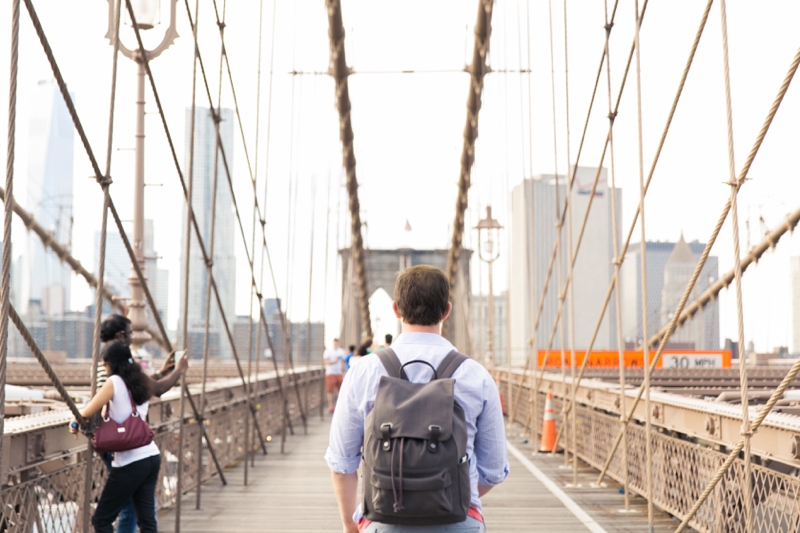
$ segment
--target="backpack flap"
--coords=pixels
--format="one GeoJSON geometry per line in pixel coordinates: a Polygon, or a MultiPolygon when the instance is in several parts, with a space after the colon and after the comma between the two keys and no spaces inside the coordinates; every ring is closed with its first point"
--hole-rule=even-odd
{"type": "Polygon", "coordinates": [[[451,379],[439,379],[423,384],[412,383],[403,379],[381,376],[372,414],[372,433],[374,438],[384,441],[400,437],[428,440],[434,445],[431,451],[435,451],[436,443],[450,438],[453,430],[454,386],[455,381],[451,379]]]}

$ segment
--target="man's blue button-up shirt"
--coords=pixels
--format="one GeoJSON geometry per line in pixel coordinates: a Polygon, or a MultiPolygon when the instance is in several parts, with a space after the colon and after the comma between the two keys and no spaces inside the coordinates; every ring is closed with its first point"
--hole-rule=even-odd
{"type": "MultiPolygon", "coordinates": [[[[470,359],[463,362],[453,375],[455,382],[455,398],[465,411],[468,433],[467,451],[470,459],[471,504],[480,511],[481,505],[478,495],[478,485],[493,486],[503,481],[509,473],[503,416],[497,387],[489,372],[478,362],[470,359]]],[[[389,375],[377,356],[368,355],[355,362],[345,376],[333,417],[329,446],[324,457],[330,469],[338,473],[347,474],[356,472],[360,463],[366,418],[372,409],[381,376],[389,375]]],[[[391,346],[402,364],[415,360],[424,360],[436,368],[454,346],[442,336],[429,333],[402,333],[391,346]]],[[[404,368],[411,382],[427,382],[433,375],[428,365],[414,364],[404,368]]],[[[355,517],[361,517],[358,510],[355,517]]]]}

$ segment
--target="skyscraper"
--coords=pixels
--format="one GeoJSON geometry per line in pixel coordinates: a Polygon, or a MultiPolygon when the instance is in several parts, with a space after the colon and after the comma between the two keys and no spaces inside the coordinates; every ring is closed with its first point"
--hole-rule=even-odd
{"type": "MultiPolygon", "coordinates": [[[[207,251],[210,244],[212,202],[216,194],[216,202],[214,229],[213,272],[223,309],[231,327],[235,317],[235,265],[234,244],[236,237],[232,198],[221,154],[217,166],[217,191],[213,191],[216,143],[215,125],[208,108],[197,107],[195,112],[192,207],[207,251]]],[[[192,235],[189,259],[189,272],[188,317],[190,333],[189,340],[202,338],[206,311],[207,270],[196,240],[192,235]]],[[[216,300],[212,292],[211,298],[210,331],[215,334],[217,346],[212,346],[211,353],[218,353],[225,358],[231,356],[232,352],[223,327],[216,300]]],[[[219,126],[221,142],[231,173],[233,169],[234,118],[232,109],[222,108],[219,126]]],[[[191,109],[187,109],[185,119],[185,153],[187,170],[189,161],[191,129],[191,109]]],[[[184,207],[182,239],[185,248],[186,228],[186,208],[184,207]]],[[[194,351],[202,349],[202,343],[189,348],[194,351]]],[[[182,256],[181,273],[185,268],[186,257],[182,256]]],[[[184,299],[184,287],[182,283],[181,288],[181,306],[184,299]]]]}
{"type": "MultiPolygon", "coordinates": [[[[129,279],[131,271],[131,264],[129,256],[119,233],[108,229],[106,239],[106,248],[104,276],[104,286],[114,293],[119,296],[127,296],[130,294],[128,277],[129,279]]],[[[96,231],[94,237],[94,273],[98,275],[99,269],[99,260],[101,233],[96,231]]]]}
{"type": "MultiPolygon", "coordinates": [[[[145,251],[145,274],[147,282],[162,321],[167,321],[168,305],[168,296],[169,270],[158,268],[158,254],[155,248],[154,236],[155,232],[153,220],[147,219],[145,222],[144,241],[145,251]]],[[[151,325],[155,327],[155,321],[148,305],[147,309],[148,319],[151,325]]]]}
{"type": "MultiPolygon", "coordinates": [[[[55,83],[51,81],[40,81],[33,92],[29,137],[28,176],[26,206],[40,224],[52,233],[57,242],[71,247],[73,211],[73,160],[74,128],[66,106],[55,83]]],[[[61,316],[69,309],[72,274],[69,266],[62,264],[54,254],[47,252],[38,236],[29,231],[23,255],[23,265],[21,275],[20,311],[27,316],[31,301],[38,301],[45,316],[61,316]]]]}
{"type": "MultiPolygon", "coordinates": [[[[696,241],[686,243],[682,234],[678,242],[646,242],[647,298],[648,336],[651,336],[670,320],[694,270],[705,245],[696,241]]],[[[631,243],[621,269],[621,289],[623,334],[627,344],[639,345],[643,338],[641,284],[641,256],[639,243],[631,243]]],[[[715,299],[673,335],[670,342],[675,349],[715,350],[719,348],[719,302],[715,299]]],[[[709,256],[690,296],[690,302],[704,291],[719,277],[717,256],[709,256]]]]}
{"type": "MultiPolygon", "coordinates": [[[[511,278],[510,306],[508,313],[511,334],[509,348],[512,364],[523,364],[528,352],[528,341],[533,335],[532,327],[543,289],[551,256],[557,238],[556,219],[556,193],[559,213],[564,210],[567,189],[567,176],[559,176],[557,187],[554,175],[542,175],[521,181],[512,191],[512,216],[510,234],[511,278]]],[[[577,245],[578,235],[589,200],[593,202],[574,270],[575,349],[587,349],[604,300],[607,288],[613,276],[613,244],[611,194],[616,194],[617,209],[621,211],[621,189],[611,190],[607,184],[605,168],[601,169],[598,186],[592,198],[591,191],[597,169],[590,167],[578,167],[572,192],[572,219],[573,245],[577,245]]],[[[535,349],[547,348],[558,310],[557,261],[553,268],[536,337],[535,349]]],[[[611,300],[594,345],[598,349],[614,349],[617,345],[614,299],[611,300]]],[[[563,253],[556,258],[562,261],[563,280],[567,279],[569,258],[566,221],[561,243],[563,253]]],[[[560,337],[556,333],[552,344],[552,348],[560,348],[560,337]]],[[[563,316],[568,317],[566,305],[563,316]]]]}

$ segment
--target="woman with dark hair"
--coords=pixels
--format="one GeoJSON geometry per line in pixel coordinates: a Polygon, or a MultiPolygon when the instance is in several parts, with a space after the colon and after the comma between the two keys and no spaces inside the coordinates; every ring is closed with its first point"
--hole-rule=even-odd
{"type": "MultiPolygon", "coordinates": [[[[178,370],[171,352],[167,357],[163,366],[159,371],[155,372],[154,377],[146,376],[152,390],[152,395],[159,397],[174,386],[183,372],[188,368],[188,359],[184,357],[177,362],[178,370]]],[[[101,341],[107,345],[113,342],[121,342],[127,346],[131,344],[133,331],[130,319],[122,315],[116,314],[111,314],[102,321],[99,336],[101,341]]],[[[117,533],[135,533],[137,528],[137,520],[133,501],[129,499],[120,511],[117,523],[117,533]]],[[[99,361],[97,367],[97,386],[100,390],[107,381],[105,361],[99,361]]],[[[113,453],[103,453],[103,459],[110,473],[112,467],[113,453]]]]}
{"type": "MultiPolygon", "coordinates": [[[[155,489],[158,479],[161,460],[159,449],[153,441],[146,445],[131,450],[115,452],[109,476],[92,519],[96,533],[113,533],[115,520],[123,507],[132,499],[134,504],[139,527],[142,533],[157,533],[155,511],[155,489]]],[[[107,416],[119,424],[132,415],[131,398],[139,415],[145,420],[148,412],[149,400],[153,395],[152,381],[134,360],[127,344],[120,340],[114,340],[105,346],[103,357],[104,367],[109,378],[99,391],[81,411],[82,417],[89,418],[108,404],[107,416]]],[[[73,423],[69,431],[77,434],[77,424],[73,423]]]]}

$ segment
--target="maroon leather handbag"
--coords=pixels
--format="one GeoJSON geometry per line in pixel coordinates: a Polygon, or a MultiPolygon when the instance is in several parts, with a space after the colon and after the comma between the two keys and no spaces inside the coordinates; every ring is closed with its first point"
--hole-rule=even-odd
{"type": "Polygon", "coordinates": [[[104,414],[101,423],[95,431],[91,441],[93,449],[99,452],[116,452],[127,451],[147,445],[153,441],[154,433],[148,424],[139,414],[131,393],[128,388],[129,397],[131,402],[132,412],[122,423],[118,423],[104,414]]]}

